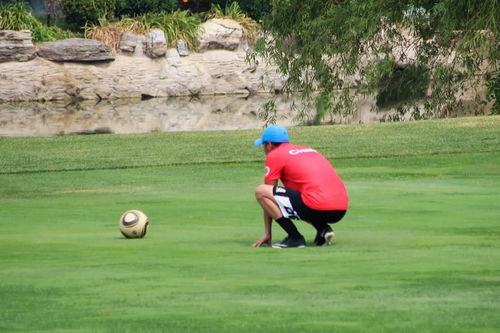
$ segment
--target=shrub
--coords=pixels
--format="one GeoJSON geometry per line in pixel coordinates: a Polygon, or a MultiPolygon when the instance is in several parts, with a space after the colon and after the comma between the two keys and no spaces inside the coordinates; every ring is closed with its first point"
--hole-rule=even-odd
{"type": "Polygon", "coordinates": [[[76,37],[71,31],[64,30],[54,26],[49,27],[40,23],[39,25],[35,26],[32,30],[32,36],[34,41],[39,42],[52,41],[76,37]]]}
{"type": "Polygon", "coordinates": [[[421,65],[410,64],[405,66],[395,66],[389,75],[381,77],[379,89],[377,96],[376,105],[379,107],[390,107],[391,105],[406,104],[425,97],[429,84],[429,72],[427,68],[421,65]]]}
{"type": "Polygon", "coordinates": [[[112,23],[105,20],[100,20],[100,25],[88,25],[85,29],[85,37],[99,40],[115,50],[118,50],[121,34],[125,32],[129,32],[137,34],[143,34],[153,29],[159,29],[163,30],[169,43],[182,39],[186,42],[188,48],[192,48],[197,45],[199,38],[199,26],[201,22],[197,15],[192,15],[187,11],[177,11],[172,13],[149,13],[136,18],[124,18],[117,22],[112,23]]]}
{"type": "Polygon", "coordinates": [[[407,104],[425,97],[429,84],[429,71],[425,66],[413,64],[402,65],[398,65],[393,58],[387,58],[375,63],[370,64],[363,73],[367,76],[367,85],[364,87],[368,93],[376,93],[376,105],[379,107],[389,107],[407,104]]]}
{"type": "Polygon", "coordinates": [[[486,78],[488,79],[487,83],[489,99],[490,100],[494,101],[493,104],[492,109],[492,113],[500,115],[500,74],[498,71],[494,76],[486,78]]]}
{"type": "Polygon", "coordinates": [[[98,40],[102,42],[106,45],[114,50],[115,52],[118,51],[121,35],[122,33],[127,32],[138,34],[144,34],[145,31],[139,21],[130,18],[126,18],[116,22],[110,22],[106,20],[101,20],[99,25],[93,25],[85,27],[85,38],[93,39],[98,40]]]}
{"type": "MultiPolygon", "coordinates": [[[[238,0],[237,2],[242,11],[246,13],[250,17],[256,21],[259,21],[266,15],[271,11],[271,0],[238,0]]],[[[222,7],[226,7],[230,1],[226,0],[215,0],[213,3],[222,7]]]]}
{"type": "Polygon", "coordinates": [[[97,24],[101,18],[112,18],[115,10],[115,0],[63,0],[61,4],[62,11],[66,18],[66,21],[71,28],[75,30],[81,30],[86,24],[97,24]]]}
{"type": "Polygon", "coordinates": [[[144,30],[148,31],[156,28],[161,29],[164,31],[169,43],[179,40],[183,40],[186,42],[188,49],[197,46],[199,39],[199,26],[201,22],[200,18],[195,15],[191,15],[189,11],[176,11],[172,13],[168,13],[146,14],[140,17],[139,20],[144,30]]]}
{"type": "Polygon", "coordinates": [[[239,23],[244,28],[245,38],[253,39],[251,37],[254,33],[260,29],[259,24],[254,20],[248,16],[243,12],[239,6],[238,2],[233,2],[227,6],[223,9],[217,4],[213,4],[208,14],[208,18],[226,18],[231,19],[239,23]]]}
{"type": "Polygon", "coordinates": [[[115,13],[116,17],[120,17],[125,16],[134,17],[142,15],[148,13],[171,12],[177,9],[177,0],[116,0],[116,6],[115,13]]]}

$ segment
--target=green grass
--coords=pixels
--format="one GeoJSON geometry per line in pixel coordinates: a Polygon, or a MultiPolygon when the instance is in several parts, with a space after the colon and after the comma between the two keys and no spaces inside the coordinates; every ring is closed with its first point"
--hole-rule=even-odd
{"type": "MultiPolygon", "coordinates": [[[[500,146],[500,116],[404,123],[294,128],[290,130],[292,141],[313,146],[330,158],[345,181],[351,198],[349,214],[335,227],[337,238],[333,247],[280,250],[249,246],[264,232],[260,210],[253,197],[253,189],[263,179],[262,151],[250,145],[259,131],[227,131],[0,139],[0,332],[48,331],[53,332],[498,332],[500,328],[500,146]],[[118,219],[123,211],[134,208],[146,211],[152,224],[145,239],[125,240],[118,231],[118,219]]],[[[312,228],[299,221],[298,226],[310,243],[315,234],[312,228]]],[[[285,234],[274,227],[277,241],[285,234]]]]}

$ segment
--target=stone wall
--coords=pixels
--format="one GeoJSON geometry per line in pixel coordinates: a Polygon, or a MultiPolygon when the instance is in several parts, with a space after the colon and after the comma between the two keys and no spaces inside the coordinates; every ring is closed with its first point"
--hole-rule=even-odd
{"type": "Polygon", "coordinates": [[[272,69],[265,66],[251,66],[245,62],[245,53],[221,50],[212,50],[202,53],[193,53],[188,57],[177,59],[174,63],[167,58],[157,59],[150,59],[146,57],[137,58],[120,55],[112,62],[87,64],[69,62],[59,63],[40,58],[25,62],[14,62],[0,63],[0,101],[40,101],[74,99],[98,99],[151,96],[156,97],[225,94],[247,94],[280,90],[284,81],[272,69]]]}
{"type": "Polygon", "coordinates": [[[34,46],[27,36],[29,30],[22,33],[3,31],[4,40],[0,44],[0,102],[66,100],[95,100],[134,97],[156,97],[231,94],[250,94],[281,90],[284,81],[272,66],[265,65],[263,61],[250,65],[246,60],[246,46],[241,27],[236,22],[225,20],[212,20],[201,27],[200,48],[194,52],[188,52],[177,45],[167,45],[168,41],[156,37],[154,45],[147,37],[136,38],[136,42],[141,44],[126,45],[128,52],[115,53],[100,42],[89,40],[75,39],[43,44],[34,46]]]}

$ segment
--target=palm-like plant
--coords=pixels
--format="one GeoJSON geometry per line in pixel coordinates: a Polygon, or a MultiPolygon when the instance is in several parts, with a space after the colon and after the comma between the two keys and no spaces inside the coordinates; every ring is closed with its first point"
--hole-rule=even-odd
{"type": "Polygon", "coordinates": [[[69,38],[74,36],[71,32],[63,30],[55,26],[49,27],[43,24],[34,17],[32,16],[30,11],[23,1],[19,1],[15,3],[2,6],[0,4],[0,29],[9,30],[30,30],[34,41],[42,42],[43,41],[56,41],[54,40],[69,38]]]}
{"type": "Polygon", "coordinates": [[[252,35],[253,36],[260,28],[259,24],[254,20],[245,14],[241,9],[238,2],[233,2],[227,6],[223,9],[217,4],[212,4],[211,9],[208,14],[208,18],[222,18],[231,19],[239,23],[244,29],[244,36],[249,39],[253,39],[252,35]]]}

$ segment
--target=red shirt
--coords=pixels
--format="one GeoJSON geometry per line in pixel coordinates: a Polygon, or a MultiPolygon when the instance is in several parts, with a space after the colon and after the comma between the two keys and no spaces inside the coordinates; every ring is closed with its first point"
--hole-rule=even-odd
{"type": "Polygon", "coordinates": [[[328,160],[321,154],[315,150],[308,147],[294,145],[287,143],[282,143],[281,145],[267,154],[266,159],[266,169],[265,183],[275,180],[280,180],[285,187],[301,192],[303,202],[309,207],[318,210],[347,210],[348,206],[348,197],[347,192],[343,183],[328,160]]]}

